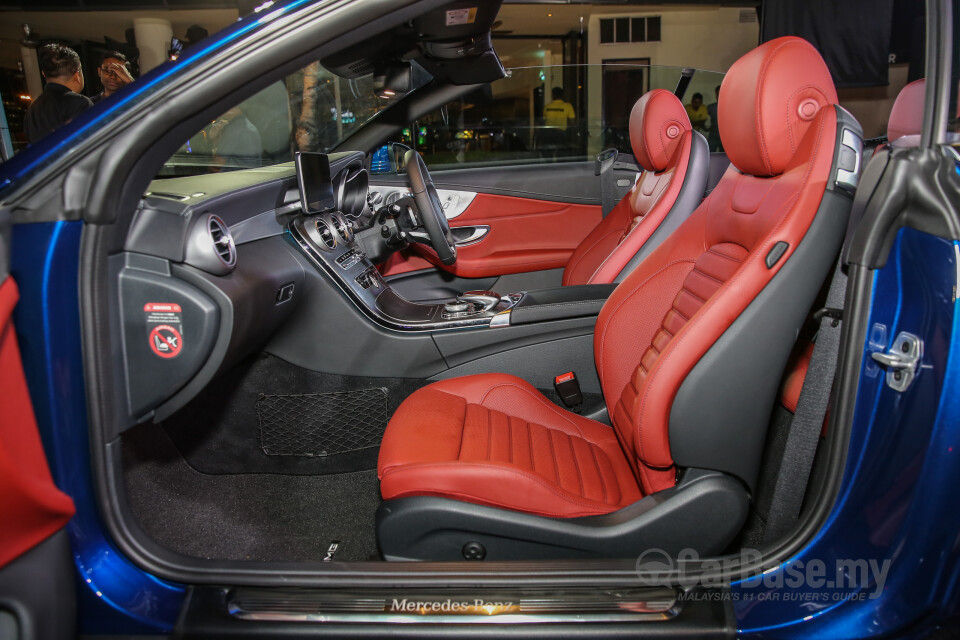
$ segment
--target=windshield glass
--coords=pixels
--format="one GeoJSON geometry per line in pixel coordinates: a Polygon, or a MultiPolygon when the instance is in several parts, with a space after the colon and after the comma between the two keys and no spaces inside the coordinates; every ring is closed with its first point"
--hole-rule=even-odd
{"type": "MultiPolygon", "coordinates": [[[[271,165],[292,161],[294,151],[329,151],[381,111],[408,92],[385,89],[382,79],[369,75],[354,79],[341,78],[314,62],[273,84],[217,117],[183,144],[164,164],[157,178],[204,174],[271,165]]],[[[429,74],[418,67],[409,90],[413,90],[429,81],[429,74]]]]}

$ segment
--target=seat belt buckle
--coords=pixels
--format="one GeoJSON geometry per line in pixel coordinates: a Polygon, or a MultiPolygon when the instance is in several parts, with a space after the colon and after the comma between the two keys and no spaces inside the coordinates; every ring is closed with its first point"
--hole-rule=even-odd
{"type": "Polygon", "coordinates": [[[562,401],[566,407],[578,412],[583,401],[583,397],[579,383],[573,371],[556,376],[554,380],[554,386],[562,401]]]}

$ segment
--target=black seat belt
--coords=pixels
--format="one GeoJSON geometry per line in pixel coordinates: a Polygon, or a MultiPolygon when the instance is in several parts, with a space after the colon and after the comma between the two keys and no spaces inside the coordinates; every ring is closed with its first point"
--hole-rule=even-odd
{"type": "Polygon", "coordinates": [[[825,308],[817,312],[820,323],[810,361],[784,449],[764,533],[764,541],[768,542],[778,538],[788,531],[797,521],[809,481],[815,455],[831,395],[837,364],[840,340],[841,322],[847,279],[839,259],[829,289],[825,308]]]}
{"type": "Polygon", "coordinates": [[[810,362],[784,449],[763,536],[766,542],[773,541],[791,529],[797,522],[809,481],[815,455],[830,399],[837,365],[847,276],[843,269],[854,234],[883,174],[887,163],[884,157],[871,160],[861,175],[856,197],[852,206],[845,238],[829,289],[825,307],[814,315],[820,324],[810,362]]]}
{"type": "Polygon", "coordinates": [[[595,163],[595,175],[600,177],[602,217],[606,217],[620,201],[633,185],[632,181],[618,176],[617,169],[632,169],[638,174],[640,169],[629,163],[617,161],[619,154],[615,148],[609,148],[602,151],[597,155],[595,163]]]}

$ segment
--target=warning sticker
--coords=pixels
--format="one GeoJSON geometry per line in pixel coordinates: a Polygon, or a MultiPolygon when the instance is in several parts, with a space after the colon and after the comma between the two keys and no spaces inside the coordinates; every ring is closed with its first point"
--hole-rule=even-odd
{"type": "Polygon", "coordinates": [[[446,26],[450,26],[466,24],[473,24],[476,18],[477,7],[471,7],[469,8],[450,10],[446,11],[446,26]]]}
{"type": "Polygon", "coordinates": [[[146,303],[143,308],[146,315],[147,337],[149,345],[154,354],[162,358],[169,359],[179,355],[182,349],[182,309],[180,305],[175,303],[146,303]]]}
{"type": "Polygon", "coordinates": [[[174,327],[167,325],[159,325],[151,330],[149,337],[150,341],[150,346],[154,353],[163,358],[173,358],[180,354],[182,347],[182,337],[179,331],[174,327]]]}

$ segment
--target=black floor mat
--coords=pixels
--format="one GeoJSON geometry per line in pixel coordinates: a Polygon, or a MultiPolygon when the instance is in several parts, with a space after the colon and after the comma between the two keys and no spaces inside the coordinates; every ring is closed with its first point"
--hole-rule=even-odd
{"type": "Polygon", "coordinates": [[[273,473],[292,475],[337,474],[375,468],[379,444],[388,419],[404,399],[428,382],[416,379],[355,377],[316,372],[301,368],[269,355],[260,353],[220,376],[184,408],[163,422],[162,426],[178,450],[193,468],[206,474],[273,473]],[[265,443],[263,414],[257,416],[265,398],[276,404],[277,395],[311,402],[286,402],[281,421],[273,420],[265,443]],[[356,435],[362,426],[364,438],[346,437],[356,435]],[[298,411],[303,429],[297,429],[298,411]],[[376,402],[356,401],[371,398],[376,402]]]}
{"type": "Polygon", "coordinates": [[[340,541],[334,560],[368,560],[377,555],[374,516],[380,501],[378,480],[373,470],[323,476],[259,474],[212,475],[200,473],[187,464],[157,425],[141,425],[122,435],[124,475],[133,516],[150,537],[164,547],[186,555],[208,559],[274,561],[323,561],[331,542],[340,541]]]}

